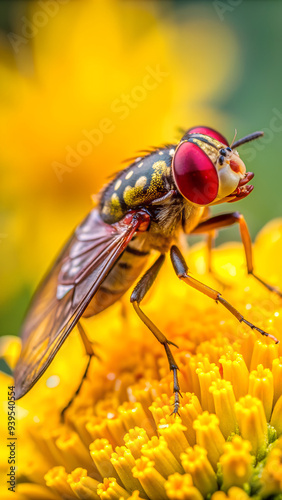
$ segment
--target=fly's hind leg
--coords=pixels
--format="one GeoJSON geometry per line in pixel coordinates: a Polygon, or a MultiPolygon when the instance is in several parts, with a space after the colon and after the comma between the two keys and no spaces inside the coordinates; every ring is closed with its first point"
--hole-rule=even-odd
{"type": "Polygon", "coordinates": [[[177,372],[179,369],[170,349],[169,345],[173,345],[177,347],[173,342],[169,341],[157,327],[145,314],[140,307],[140,303],[152,285],[164,261],[165,255],[161,255],[157,260],[142,277],[134,289],[130,299],[136,312],[140,318],[164,347],[169,364],[169,368],[173,373],[174,410],[173,408],[173,413],[177,415],[180,404],[180,390],[177,372]]]}
{"type": "Polygon", "coordinates": [[[85,348],[86,354],[89,356],[85,371],[83,375],[79,385],[74,394],[70,400],[61,412],[61,420],[64,421],[65,412],[71,405],[79,393],[85,379],[86,379],[89,369],[92,357],[95,356],[97,357],[94,352],[92,345],[87,336],[80,322],[78,322],[77,325],[79,332],[85,348]]]}
{"type": "Polygon", "coordinates": [[[266,336],[270,338],[276,342],[274,343],[279,343],[276,337],[255,326],[255,325],[245,319],[245,317],[228,302],[225,300],[219,292],[209,287],[203,283],[190,276],[188,272],[188,267],[183,256],[178,248],[175,245],[171,247],[171,260],[175,271],[178,277],[186,283],[199,291],[203,293],[217,302],[222,304],[225,308],[231,312],[239,322],[247,324],[252,330],[258,331],[261,335],[266,336]]]}

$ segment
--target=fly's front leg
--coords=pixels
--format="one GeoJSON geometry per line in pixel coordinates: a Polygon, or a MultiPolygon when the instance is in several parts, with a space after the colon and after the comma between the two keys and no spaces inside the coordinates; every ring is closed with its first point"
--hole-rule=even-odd
{"type": "Polygon", "coordinates": [[[242,314],[237,310],[228,302],[224,299],[220,293],[197,280],[188,274],[188,267],[180,251],[176,246],[171,246],[171,260],[175,271],[178,277],[186,283],[216,301],[220,303],[228,310],[234,315],[239,322],[247,324],[250,328],[255,330],[259,332],[260,334],[268,337],[275,341],[276,344],[280,342],[272,335],[257,327],[253,324],[246,320],[242,314]]]}
{"type": "Polygon", "coordinates": [[[91,343],[86,335],[86,334],[80,322],[78,322],[77,325],[79,332],[85,348],[86,354],[89,356],[85,371],[83,375],[80,383],[74,394],[68,403],[63,409],[61,412],[61,420],[64,421],[64,416],[66,411],[71,405],[76,397],[79,393],[85,379],[86,379],[90,365],[92,357],[96,355],[95,354],[91,343]]]}
{"type": "Polygon", "coordinates": [[[227,214],[223,214],[216,216],[210,218],[200,223],[191,233],[194,234],[213,231],[214,230],[230,226],[234,224],[239,224],[241,238],[244,248],[246,260],[248,274],[250,274],[258,281],[269,290],[277,294],[282,298],[282,293],[278,288],[271,285],[266,282],[256,275],[253,270],[253,257],[252,244],[249,232],[244,216],[238,212],[227,214]]]}
{"type": "Polygon", "coordinates": [[[137,314],[144,323],[151,331],[157,339],[164,347],[169,364],[170,369],[173,373],[174,408],[173,413],[177,415],[180,404],[180,390],[177,373],[178,367],[171,352],[169,345],[173,345],[177,347],[173,342],[169,341],[157,327],[145,314],[141,309],[139,305],[152,285],[164,261],[165,255],[161,255],[157,260],[142,277],[134,289],[130,299],[137,314]]]}

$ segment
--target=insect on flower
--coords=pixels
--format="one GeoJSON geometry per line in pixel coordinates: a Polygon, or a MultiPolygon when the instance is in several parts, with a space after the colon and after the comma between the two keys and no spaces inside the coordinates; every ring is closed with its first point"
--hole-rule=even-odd
{"type": "Polygon", "coordinates": [[[177,414],[180,403],[180,389],[178,381],[178,368],[170,348],[171,343],[140,307],[140,303],[152,285],[168,251],[177,276],[185,282],[224,306],[240,322],[277,342],[276,338],[251,323],[216,291],[190,276],[184,258],[176,245],[180,234],[207,233],[209,250],[211,250],[212,231],[238,223],[244,247],[248,272],[268,289],[281,295],[279,291],[255,275],[253,271],[251,238],[244,218],[240,213],[235,212],[209,217],[209,207],[224,202],[231,203],[248,196],[254,188],[248,184],[255,174],[246,171],[246,167],[236,151],[237,147],[262,136],[263,132],[255,132],[229,146],[225,137],[211,128],[199,126],[188,130],[177,145],[169,145],[150,151],[119,172],[111,182],[104,187],[99,197],[99,203],[76,229],[47,276],[42,282],[34,296],[22,328],[22,350],[15,371],[16,398],[20,398],[29,391],[44,372],[73,328],[77,325],[89,359],[84,378],[87,373],[91,358],[94,354],[92,345],[79,321],[81,317],[90,317],[99,313],[118,300],[136,280],[143,270],[152,251],[160,253],[159,257],[140,279],[131,295],[131,301],[137,314],[164,347],[173,376],[174,406],[173,412],[177,414]]]}

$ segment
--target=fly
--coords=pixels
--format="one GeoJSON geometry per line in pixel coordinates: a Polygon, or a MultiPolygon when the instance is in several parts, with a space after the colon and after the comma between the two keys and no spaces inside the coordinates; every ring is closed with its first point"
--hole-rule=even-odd
{"type": "Polygon", "coordinates": [[[263,132],[255,132],[229,145],[224,136],[209,127],[198,126],[188,130],[177,145],[167,145],[147,153],[119,172],[111,182],[100,192],[98,204],[76,229],[47,276],[40,285],[33,298],[22,328],[22,350],[14,374],[17,400],[27,393],[42,375],[73,328],[77,325],[89,359],[84,378],[94,353],[92,345],[79,321],[81,317],[90,317],[104,310],[119,299],[134,283],[141,274],[142,276],[131,294],[131,303],[140,318],[163,346],[173,375],[174,406],[173,413],[177,413],[180,405],[180,389],[178,379],[178,367],[171,350],[172,344],[144,312],[139,305],[155,280],[165,258],[165,254],[169,253],[176,275],[186,283],[222,305],[240,322],[277,342],[276,338],[251,323],[217,291],[192,277],[189,273],[187,265],[177,245],[180,233],[191,234],[203,233],[209,235],[209,241],[214,230],[238,223],[245,252],[248,273],[270,290],[282,295],[279,291],[254,274],[251,239],[244,217],[238,211],[209,217],[209,207],[226,202],[232,203],[248,196],[254,188],[249,183],[255,174],[248,172],[236,149],[240,145],[263,136],[263,132]],[[142,275],[152,250],[160,254],[154,264],[142,275]]]}

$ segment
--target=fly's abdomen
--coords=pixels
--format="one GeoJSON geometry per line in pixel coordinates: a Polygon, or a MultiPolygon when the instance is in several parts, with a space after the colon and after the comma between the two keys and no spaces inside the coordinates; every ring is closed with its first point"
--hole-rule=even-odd
{"type": "Polygon", "coordinates": [[[147,263],[150,252],[140,249],[138,237],[129,244],[118,261],[114,266],[100,287],[85,311],[83,315],[85,317],[90,317],[99,313],[117,301],[134,283],[142,272],[147,263]]]}
{"type": "Polygon", "coordinates": [[[171,163],[175,148],[174,145],[154,151],[150,154],[136,159],[130,166],[120,172],[110,184],[103,190],[100,206],[100,211],[102,219],[107,223],[111,224],[116,222],[122,218],[129,209],[133,209],[138,206],[145,206],[152,201],[165,195],[171,189],[171,163]]]}

